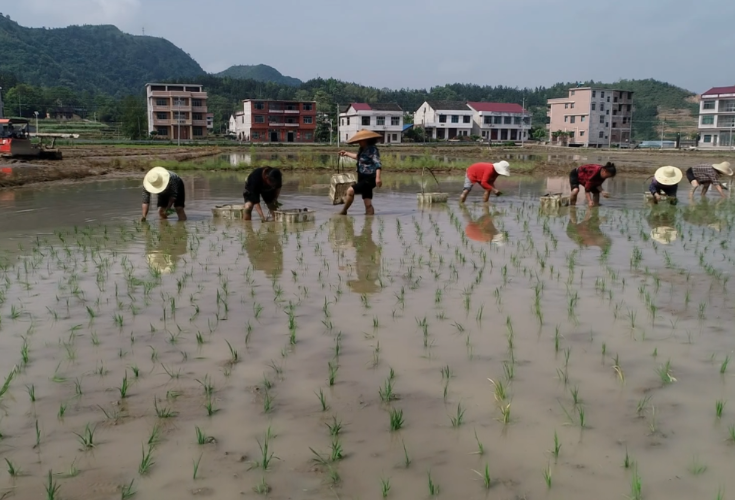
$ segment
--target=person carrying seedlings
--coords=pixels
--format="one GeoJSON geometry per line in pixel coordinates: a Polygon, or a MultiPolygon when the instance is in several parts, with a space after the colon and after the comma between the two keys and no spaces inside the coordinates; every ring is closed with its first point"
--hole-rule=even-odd
{"type": "Polygon", "coordinates": [[[726,197],[720,180],[722,175],[729,176],[733,176],[733,172],[728,161],[717,164],[700,164],[689,168],[686,172],[687,179],[690,183],[691,187],[689,195],[691,199],[698,187],[702,186],[701,197],[705,197],[710,186],[714,185],[723,199],[726,197]]]}
{"type": "Polygon", "coordinates": [[[590,207],[599,206],[600,193],[606,199],[610,194],[600,189],[604,181],[609,178],[615,177],[616,173],[616,168],[613,163],[607,162],[604,166],[596,164],[587,164],[576,168],[571,171],[569,177],[571,190],[570,201],[570,205],[575,206],[580,187],[584,187],[587,201],[590,207]]]}
{"type": "Polygon", "coordinates": [[[681,170],[673,166],[665,166],[657,169],[649,186],[649,191],[653,198],[653,203],[656,204],[660,201],[662,194],[672,199],[670,203],[675,204],[679,183],[683,177],[681,170]]]}
{"type": "Polygon", "coordinates": [[[379,151],[376,145],[382,135],[366,130],[361,130],[348,140],[348,144],[359,144],[358,153],[351,153],[343,150],[338,153],[342,157],[347,157],[357,161],[357,182],[348,189],[345,196],[345,205],[340,214],[347,215],[348,210],[353,203],[355,194],[361,194],[364,203],[366,215],[374,215],[374,209],[372,202],[374,188],[382,186],[381,174],[382,168],[379,151]]]}
{"type": "Polygon", "coordinates": [[[510,176],[509,168],[510,166],[507,161],[502,161],[497,163],[476,163],[467,168],[463,191],[460,197],[460,203],[464,203],[472,188],[475,183],[480,184],[485,191],[483,202],[488,202],[491,193],[499,197],[503,193],[494,187],[495,182],[499,176],[510,176]]]}
{"type": "Polygon", "coordinates": [[[157,194],[157,206],[160,219],[167,219],[169,214],[172,209],[176,212],[179,221],[183,221],[188,220],[185,211],[185,188],[183,180],[176,174],[162,167],[154,167],[146,173],[143,182],[144,189],[143,193],[142,212],[141,221],[145,221],[148,215],[151,198],[151,194],[157,194]]]}
{"type": "Polygon", "coordinates": [[[282,174],[280,169],[268,167],[260,167],[253,170],[247,178],[243,193],[244,201],[244,220],[251,220],[254,207],[264,222],[269,218],[265,216],[260,204],[261,196],[272,215],[278,207],[278,200],[282,185],[282,174]]]}

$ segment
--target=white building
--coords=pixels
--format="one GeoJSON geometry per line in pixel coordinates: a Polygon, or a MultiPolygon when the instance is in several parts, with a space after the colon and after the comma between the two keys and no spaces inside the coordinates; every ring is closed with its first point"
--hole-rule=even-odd
{"type": "Polygon", "coordinates": [[[230,117],[228,128],[228,134],[233,136],[240,141],[244,140],[245,136],[245,115],[244,111],[239,111],[230,117]]]}
{"type": "Polygon", "coordinates": [[[465,102],[459,101],[426,101],[416,112],[414,116],[414,126],[421,126],[432,139],[439,140],[449,140],[461,136],[471,136],[473,127],[473,111],[465,102]]]}
{"type": "Polygon", "coordinates": [[[735,86],[728,87],[715,87],[702,94],[700,98],[700,111],[698,131],[700,136],[698,147],[712,149],[728,149],[735,146],[735,86]]]}
{"type": "Polygon", "coordinates": [[[473,124],[472,135],[480,136],[485,141],[517,141],[528,140],[531,126],[531,116],[520,104],[506,103],[478,102],[469,102],[468,106],[473,112],[473,124]]]}
{"type": "Polygon", "coordinates": [[[402,139],[404,112],[398,104],[378,104],[352,103],[339,114],[338,132],[340,141],[346,141],[360,130],[366,129],[381,134],[385,143],[400,143],[402,139]]]}

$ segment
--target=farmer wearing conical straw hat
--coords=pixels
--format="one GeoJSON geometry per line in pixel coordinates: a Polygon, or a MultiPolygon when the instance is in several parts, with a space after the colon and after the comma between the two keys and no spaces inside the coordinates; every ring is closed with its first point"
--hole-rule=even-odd
{"type": "Polygon", "coordinates": [[[185,206],[185,189],[183,181],[178,175],[162,167],[154,167],[146,173],[143,182],[144,189],[143,193],[142,212],[141,221],[145,221],[147,217],[151,198],[151,194],[157,194],[157,206],[160,219],[167,219],[169,210],[173,208],[177,214],[179,220],[184,222],[187,218],[184,210],[185,206]]]}
{"type": "Polygon", "coordinates": [[[348,140],[348,144],[359,144],[358,153],[351,153],[343,150],[339,152],[339,156],[351,158],[357,161],[357,182],[348,189],[345,198],[345,204],[341,214],[345,215],[353,202],[355,194],[362,195],[367,215],[374,215],[374,209],[372,202],[374,187],[382,187],[381,172],[382,168],[379,149],[375,146],[382,135],[368,130],[361,130],[348,140]]]}
{"type": "Polygon", "coordinates": [[[649,191],[653,197],[653,201],[656,205],[660,200],[662,195],[673,198],[673,203],[676,203],[676,197],[679,183],[683,177],[681,170],[673,166],[665,166],[657,169],[649,186],[649,191]]]}
{"type": "Polygon", "coordinates": [[[720,180],[722,175],[730,177],[733,176],[733,172],[728,161],[716,164],[700,164],[689,168],[686,172],[686,176],[692,187],[690,191],[690,198],[692,197],[699,186],[702,186],[702,192],[701,196],[705,197],[710,186],[714,185],[723,199],[726,197],[720,180]]]}

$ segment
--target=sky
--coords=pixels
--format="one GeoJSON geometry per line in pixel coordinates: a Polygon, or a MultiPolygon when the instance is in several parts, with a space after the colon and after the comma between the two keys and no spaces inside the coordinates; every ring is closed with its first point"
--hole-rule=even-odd
{"type": "Polygon", "coordinates": [[[559,1],[539,0],[257,0],[2,0],[0,12],[28,27],[62,27],[72,24],[114,24],[125,32],[166,38],[191,55],[208,72],[219,72],[234,64],[269,64],[284,74],[306,80],[317,77],[333,78],[381,88],[424,88],[451,83],[532,87],[587,80],[609,83],[624,79],[654,78],[700,93],[711,87],[735,84],[735,65],[730,63],[731,49],[735,44],[735,2],[724,0],[616,0],[559,1]]]}

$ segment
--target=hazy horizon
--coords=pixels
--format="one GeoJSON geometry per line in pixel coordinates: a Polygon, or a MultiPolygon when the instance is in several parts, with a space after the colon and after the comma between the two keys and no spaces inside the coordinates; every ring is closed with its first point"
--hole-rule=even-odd
{"type": "Polygon", "coordinates": [[[694,7],[682,0],[668,0],[656,6],[625,0],[614,3],[593,2],[571,9],[539,0],[524,0],[514,3],[491,0],[467,0],[460,5],[430,0],[376,0],[361,10],[335,0],[319,0],[311,3],[295,0],[249,6],[239,0],[212,0],[204,5],[194,0],[28,0],[0,7],[1,12],[26,27],[62,27],[74,24],[113,24],[128,33],[166,38],[189,54],[209,73],[218,73],[233,65],[268,64],[286,75],[305,80],[323,76],[380,88],[425,88],[452,83],[522,87],[548,86],[556,83],[592,80],[609,83],[622,79],[655,78],[700,94],[711,87],[735,84],[735,70],[719,64],[721,51],[703,49],[697,42],[704,32],[717,33],[717,47],[731,46],[735,38],[728,22],[735,17],[735,4],[702,0],[694,7]]]}

